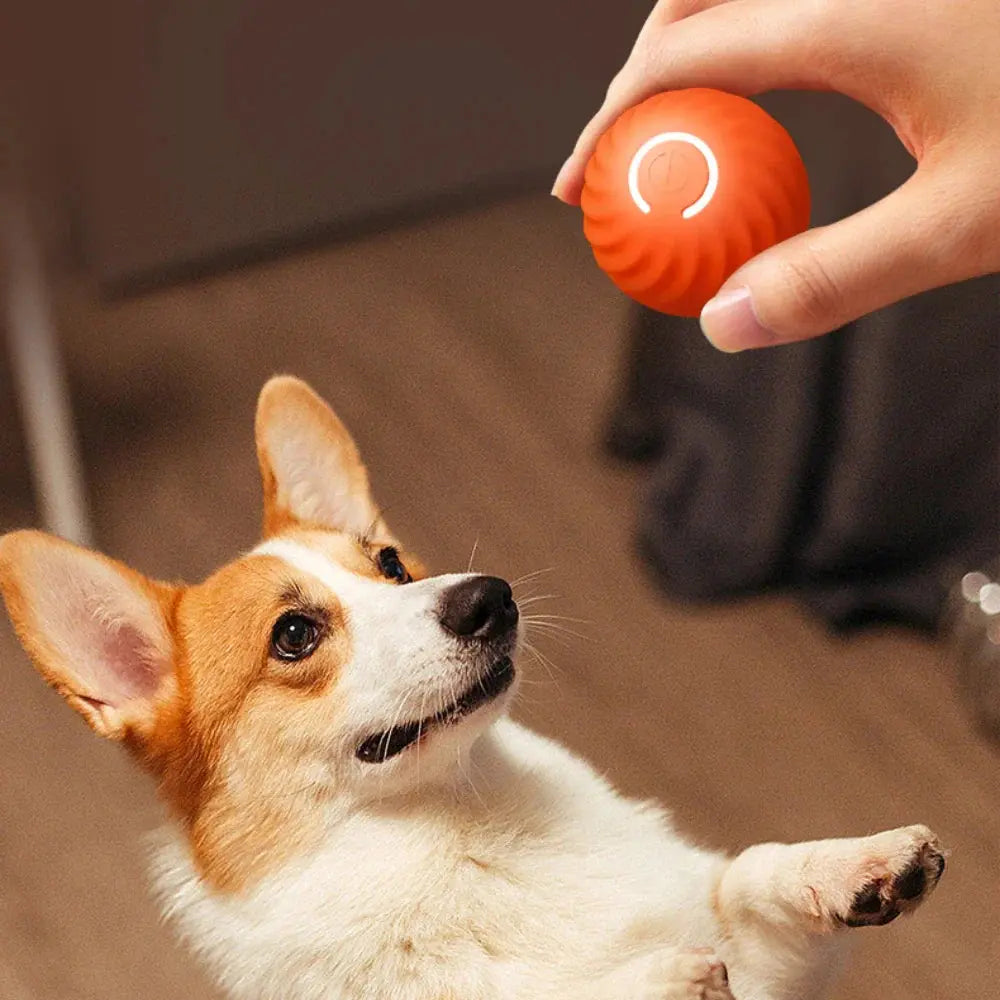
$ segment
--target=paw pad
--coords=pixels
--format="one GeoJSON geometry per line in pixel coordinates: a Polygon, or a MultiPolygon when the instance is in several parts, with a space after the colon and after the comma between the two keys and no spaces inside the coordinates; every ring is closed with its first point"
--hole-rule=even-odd
{"type": "Polygon", "coordinates": [[[913,855],[901,870],[869,882],[856,893],[848,913],[842,918],[844,923],[852,927],[885,925],[891,922],[903,913],[918,906],[940,880],[945,868],[945,858],[939,849],[931,843],[924,843],[917,848],[913,855]]]}

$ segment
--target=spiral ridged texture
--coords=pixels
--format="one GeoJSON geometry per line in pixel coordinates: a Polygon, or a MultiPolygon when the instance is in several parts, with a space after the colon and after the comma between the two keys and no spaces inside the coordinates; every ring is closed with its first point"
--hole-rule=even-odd
{"type": "Polygon", "coordinates": [[[598,264],[624,293],[652,309],[678,316],[695,316],[733,272],[759,252],[808,228],[811,196],[805,168],[790,135],[771,116],[749,100],[715,90],[693,89],[658,94],[624,113],[600,139],[586,170],[581,202],[585,232],[598,264]]]}

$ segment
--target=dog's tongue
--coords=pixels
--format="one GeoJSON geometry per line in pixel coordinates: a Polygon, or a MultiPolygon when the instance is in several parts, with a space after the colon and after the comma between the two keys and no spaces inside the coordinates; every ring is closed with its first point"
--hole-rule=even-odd
{"type": "Polygon", "coordinates": [[[421,722],[414,722],[372,736],[365,740],[357,749],[356,755],[360,760],[370,763],[381,763],[397,755],[418,739],[421,733],[421,722]]]}

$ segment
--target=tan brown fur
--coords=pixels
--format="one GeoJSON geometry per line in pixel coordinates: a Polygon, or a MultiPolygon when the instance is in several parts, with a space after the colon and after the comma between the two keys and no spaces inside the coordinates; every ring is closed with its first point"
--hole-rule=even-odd
{"type": "Polygon", "coordinates": [[[290,376],[277,376],[266,384],[259,397],[255,426],[255,437],[263,491],[263,537],[268,538],[295,528],[306,527],[321,530],[330,526],[308,508],[305,497],[290,489],[288,483],[280,481],[275,469],[274,438],[292,422],[309,441],[307,451],[316,456],[335,456],[339,467],[348,473],[344,493],[360,500],[359,506],[367,508],[352,529],[359,535],[370,529],[384,532],[385,527],[371,497],[368,475],[352,436],[328,405],[306,384],[290,376]]]}
{"type": "MultiPolygon", "coordinates": [[[[289,606],[278,599],[288,588],[288,573],[276,559],[255,558],[230,565],[185,596],[178,625],[186,657],[178,669],[187,678],[186,746],[197,745],[205,784],[195,813],[187,816],[194,852],[204,876],[219,888],[235,889],[308,844],[313,833],[302,796],[289,797],[288,789],[312,784],[305,768],[314,761],[299,758],[310,750],[302,734],[328,732],[334,723],[337,699],[326,697],[351,649],[339,605],[321,588],[304,580],[295,581],[307,609],[322,610],[326,638],[313,655],[298,663],[283,663],[268,656],[272,624],[289,606]],[[298,812],[289,812],[293,801],[298,812]]],[[[175,804],[183,807],[186,790],[177,787],[169,768],[164,774],[164,794],[175,804]]]]}
{"type": "MultiPolygon", "coordinates": [[[[289,607],[276,599],[292,581],[286,566],[271,557],[255,557],[230,564],[198,587],[189,588],[180,604],[176,629],[182,654],[177,670],[184,709],[176,719],[168,715],[151,748],[159,761],[163,796],[188,825],[193,852],[204,877],[220,890],[237,891],[309,848],[321,833],[311,799],[304,795],[289,795],[289,790],[311,789],[322,798],[326,789],[314,779],[319,743],[311,745],[308,734],[326,734],[335,726],[338,704],[333,688],[342,665],[350,658],[350,640],[339,605],[321,585],[302,577],[293,581],[307,608],[322,610],[328,632],[324,642],[311,657],[296,664],[279,663],[267,656],[272,623],[289,607]]],[[[317,550],[358,576],[382,578],[372,556],[379,546],[397,543],[390,537],[377,540],[368,554],[356,538],[336,532],[297,528],[283,535],[317,550]]],[[[404,554],[404,561],[412,575],[423,574],[423,567],[404,554]]]]}
{"type": "MultiPolygon", "coordinates": [[[[320,745],[310,743],[309,733],[330,733],[337,717],[336,679],[352,652],[341,606],[319,583],[292,574],[278,559],[254,556],[238,559],[196,586],[155,582],[119,563],[36,532],[17,532],[0,540],[0,584],[18,635],[41,673],[100,734],[120,741],[157,780],[163,800],[188,833],[192,852],[201,875],[217,889],[236,892],[309,847],[320,833],[309,795],[288,795],[290,789],[310,789],[322,797],[320,745]],[[38,619],[39,594],[29,592],[45,568],[69,557],[96,561],[114,571],[159,622],[165,670],[154,693],[117,713],[99,705],[97,693],[75,678],[60,651],[52,647],[38,619]],[[309,610],[322,619],[325,640],[310,657],[295,663],[281,662],[268,654],[273,623],[287,610],[309,610]]],[[[390,535],[369,494],[367,475],[352,438],[330,409],[303,383],[284,377],[270,381],[261,394],[255,425],[264,501],[264,537],[279,534],[317,550],[354,574],[373,579],[382,578],[374,557],[382,546],[396,546],[413,579],[426,575],[423,566],[390,535]],[[304,487],[275,476],[273,449],[283,447],[283,435],[300,435],[319,451],[335,454],[360,518],[345,531],[299,516],[313,507],[307,477],[304,487]]]]}

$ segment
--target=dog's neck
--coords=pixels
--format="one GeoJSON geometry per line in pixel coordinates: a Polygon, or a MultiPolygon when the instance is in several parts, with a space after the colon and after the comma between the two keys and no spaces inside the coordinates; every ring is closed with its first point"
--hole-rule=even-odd
{"type": "MultiPolygon", "coordinates": [[[[508,719],[499,719],[456,759],[451,769],[391,795],[374,794],[363,803],[331,812],[326,849],[337,849],[342,836],[349,838],[343,849],[355,849],[358,824],[391,825],[391,837],[397,836],[399,827],[404,824],[425,830],[434,826],[447,830],[451,839],[460,832],[477,842],[517,829],[520,837],[532,830],[543,837],[539,816],[553,815],[553,806],[567,795],[565,775],[553,770],[546,758],[535,749],[536,736],[526,743],[523,729],[508,719]]],[[[454,850],[463,849],[456,840],[454,850]]],[[[447,841],[439,844],[443,853],[447,841]]]]}
{"type": "MultiPolygon", "coordinates": [[[[484,732],[447,780],[424,784],[411,791],[331,811],[322,845],[233,897],[221,896],[200,880],[185,840],[176,829],[165,830],[159,840],[153,879],[166,912],[223,978],[234,968],[253,978],[272,974],[263,967],[268,960],[276,968],[302,954],[324,954],[336,942],[345,960],[364,963],[390,927],[408,925],[426,897],[447,899],[450,906],[475,912],[491,897],[490,883],[518,884],[547,870],[533,863],[532,857],[571,850],[570,841],[583,826],[574,816],[575,765],[549,743],[504,718],[484,732]],[[267,945],[257,953],[247,942],[255,939],[267,945]]],[[[582,839],[578,847],[581,857],[589,854],[590,842],[582,839]]]]}
{"type": "MultiPolygon", "coordinates": [[[[371,794],[361,801],[334,797],[323,805],[323,839],[308,852],[313,859],[302,857],[287,866],[290,870],[301,870],[320,858],[332,859],[339,865],[356,855],[360,866],[377,855],[380,869],[406,863],[406,854],[398,850],[399,837],[410,829],[433,846],[434,859],[447,865],[449,856],[504,837],[516,829],[523,847],[530,832],[544,838],[550,825],[542,819],[562,813],[556,807],[572,798],[572,781],[567,781],[564,761],[560,761],[562,770],[551,768],[546,751],[550,744],[507,719],[499,719],[459,756],[448,770],[427,776],[404,789],[380,788],[375,782],[371,794]]],[[[184,856],[184,867],[197,879],[197,868],[182,838],[172,836],[171,859],[176,865],[184,856]]],[[[253,895],[255,887],[251,884],[240,895],[253,895]]]]}
{"type": "Polygon", "coordinates": [[[582,996],[579,992],[555,992],[554,979],[579,966],[612,967],[622,947],[639,947],[638,939],[620,937],[643,914],[641,940],[678,940],[685,932],[710,941],[714,925],[706,887],[717,874],[721,860],[670,837],[664,815],[622,799],[584,763],[564,749],[504,718],[485,731],[447,780],[332,813],[323,841],[240,895],[219,895],[198,878],[183,838],[169,835],[157,857],[156,883],[167,912],[235,998],[281,997],[290,998],[389,996],[411,997],[582,996]],[[400,983],[412,975],[418,955],[422,977],[440,974],[450,987],[434,990],[431,980],[412,992],[399,992],[400,983]]]}

